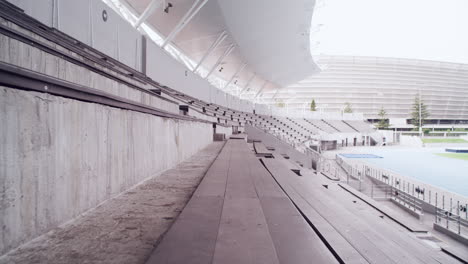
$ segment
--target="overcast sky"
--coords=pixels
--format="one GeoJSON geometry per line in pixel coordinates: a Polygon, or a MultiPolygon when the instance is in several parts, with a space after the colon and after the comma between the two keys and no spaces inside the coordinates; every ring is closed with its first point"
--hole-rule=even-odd
{"type": "Polygon", "coordinates": [[[338,55],[377,56],[456,62],[468,64],[468,0],[324,0],[316,6],[312,23],[311,36],[312,54],[338,55]],[[318,24],[323,24],[318,32],[314,33],[318,24]]]}

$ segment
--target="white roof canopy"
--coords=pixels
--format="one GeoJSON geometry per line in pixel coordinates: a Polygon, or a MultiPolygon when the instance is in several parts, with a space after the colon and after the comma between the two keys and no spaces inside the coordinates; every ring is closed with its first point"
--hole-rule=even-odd
{"type": "Polygon", "coordinates": [[[319,70],[312,59],[310,49],[310,30],[314,1],[306,0],[252,0],[218,0],[222,12],[228,29],[239,48],[240,52],[246,60],[254,69],[262,77],[280,86],[284,86],[301,80],[319,70]]]}
{"type": "Polygon", "coordinates": [[[231,80],[235,75],[235,83],[243,88],[255,73],[256,78],[249,85],[259,90],[267,80],[267,84],[263,91],[274,90],[304,79],[319,69],[312,60],[310,49],[310,39],[309,35],[313,10],[315,1],[306,0],[162,0],[124,0],[141,16],[151,3],[157,3],[144,22],[149,24],[164,36],[170,35],[190,10],[198,11],[186,25],[172,40],[172,44],[176,46],[195,62],[203,62],[201,66],[208,70],[215,68],[213,73],[226,80],[231,80]],[[236,77],[235,74],[245,63],[246,65],[236,77]],[[167,11],[163,11],[169,4],[173,5],[167,11]],[[221,36],[226,31],[226,37],[221,36]],[[231,46],[231,51],[227,52],[231,46]],[[220,43],[215,44],[221,39],[220,43]]]}

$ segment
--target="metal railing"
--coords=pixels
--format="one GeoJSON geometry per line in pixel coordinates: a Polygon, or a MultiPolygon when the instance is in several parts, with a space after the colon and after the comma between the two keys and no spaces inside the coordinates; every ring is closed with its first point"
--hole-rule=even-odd
{"type": "Polygon", "coordinates": [[[436,203],[435,210],[435,223],[439,224],[440,226],[452,231],[459,235],[468,236],[468,204],[461,204],[458,200],[455,207],[453,203],[451,198],[447,208],[445,208],[445,198],[443,198],[442,208],[439,208],[436,203]]]}
{"type": "Polygon", "coordinates": [[[348,178],[356,178],[360,181],[357,189],[361,191],[366,191],[363,181],[366,178],[378,183],[375,185],[371,185],[371,196],[373,196],[375,186],[387,185],[390,191],[389,197],[394,199],[401,204],[414,211],[423,213],[424,211],[435,214],[435,223],[460,235],[468,235],[468,198],[432,185],[424,183],[408,177],[403,176],[394,172],[354,160],[350,161],[338,155],[336,157],[337,163],[349,174],[348,178]]]}
{"type": "Polygon", "coordinates": [[[418,213],[423,214],[423,202],[422,202],[414,196],[410,194],[403,192],[402,192],[397,189],[391,186],[392,192],[391,198],[392,198],[397,202],[418,213]]]}
{"type": "Polygon", "coordinates": [[[371,198],[378,199],[386,199],[391,198],[393,193],[393,189],[392,187],[387,185],[388,184],[376,184],[373,182],[372,181],[370,193],[371,198]]]}

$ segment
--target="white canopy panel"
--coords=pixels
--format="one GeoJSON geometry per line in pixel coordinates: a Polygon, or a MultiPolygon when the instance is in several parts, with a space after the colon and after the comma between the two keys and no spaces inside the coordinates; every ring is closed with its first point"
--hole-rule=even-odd
{"type": "MultiPolygon", "coordinates": [[[[222,55],[230,45],[236,45],[234,51],[227,56],[213,73],[226,80],[230,79],[241,65],[246,63],[247,67],[235,77],[235,82],[243,88],[254,73],[256,77],[250,85],[257,91],[265,81],[269,82],[264,91],[275,90],[306,78],[318,70],[312,59],[310,51],[310,29],[315,0],[208,0],[186,27],[171,41],[175,45],[196,62],[200,61],[205,54],[223,31],[228,33],[227,38],[207,57],[202,66],[209,70],[222,55]]],[[[140,15],[154,1],[163,3],[145,20],[163,35],[168,36],[192,5],[205,1],[189,0],[124,0],[140,15]],[[168,12],[164,9],[170,4],[172,6],[168,12]]]]}
{"type": "Polygon", "coordinates": [[[257,73],[266,79],[282,87],[301,80],[320,70],[313,60],[310,51],[310,30],[313,10],[315,4],[315,0],[234,0],[218,0],[219,5],[229,32],[237,44],[242,55],[257,73]]]}

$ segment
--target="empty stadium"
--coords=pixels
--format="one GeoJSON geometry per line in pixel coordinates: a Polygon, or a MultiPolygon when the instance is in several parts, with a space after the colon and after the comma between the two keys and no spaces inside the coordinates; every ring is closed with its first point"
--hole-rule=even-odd
{"type": "MultiPolygon", "coordinates": [[[[323,9],[324,1],[237,0],[0,0],[0,263],[399,263],[468,263],[468,192],[466,181],[468,142],[468,65],[462,62],[385,56],[316,54],[313,18],[323,9]]],[[[345,17],[333,16],[334,20],[344,23],[345,17]]]]}

